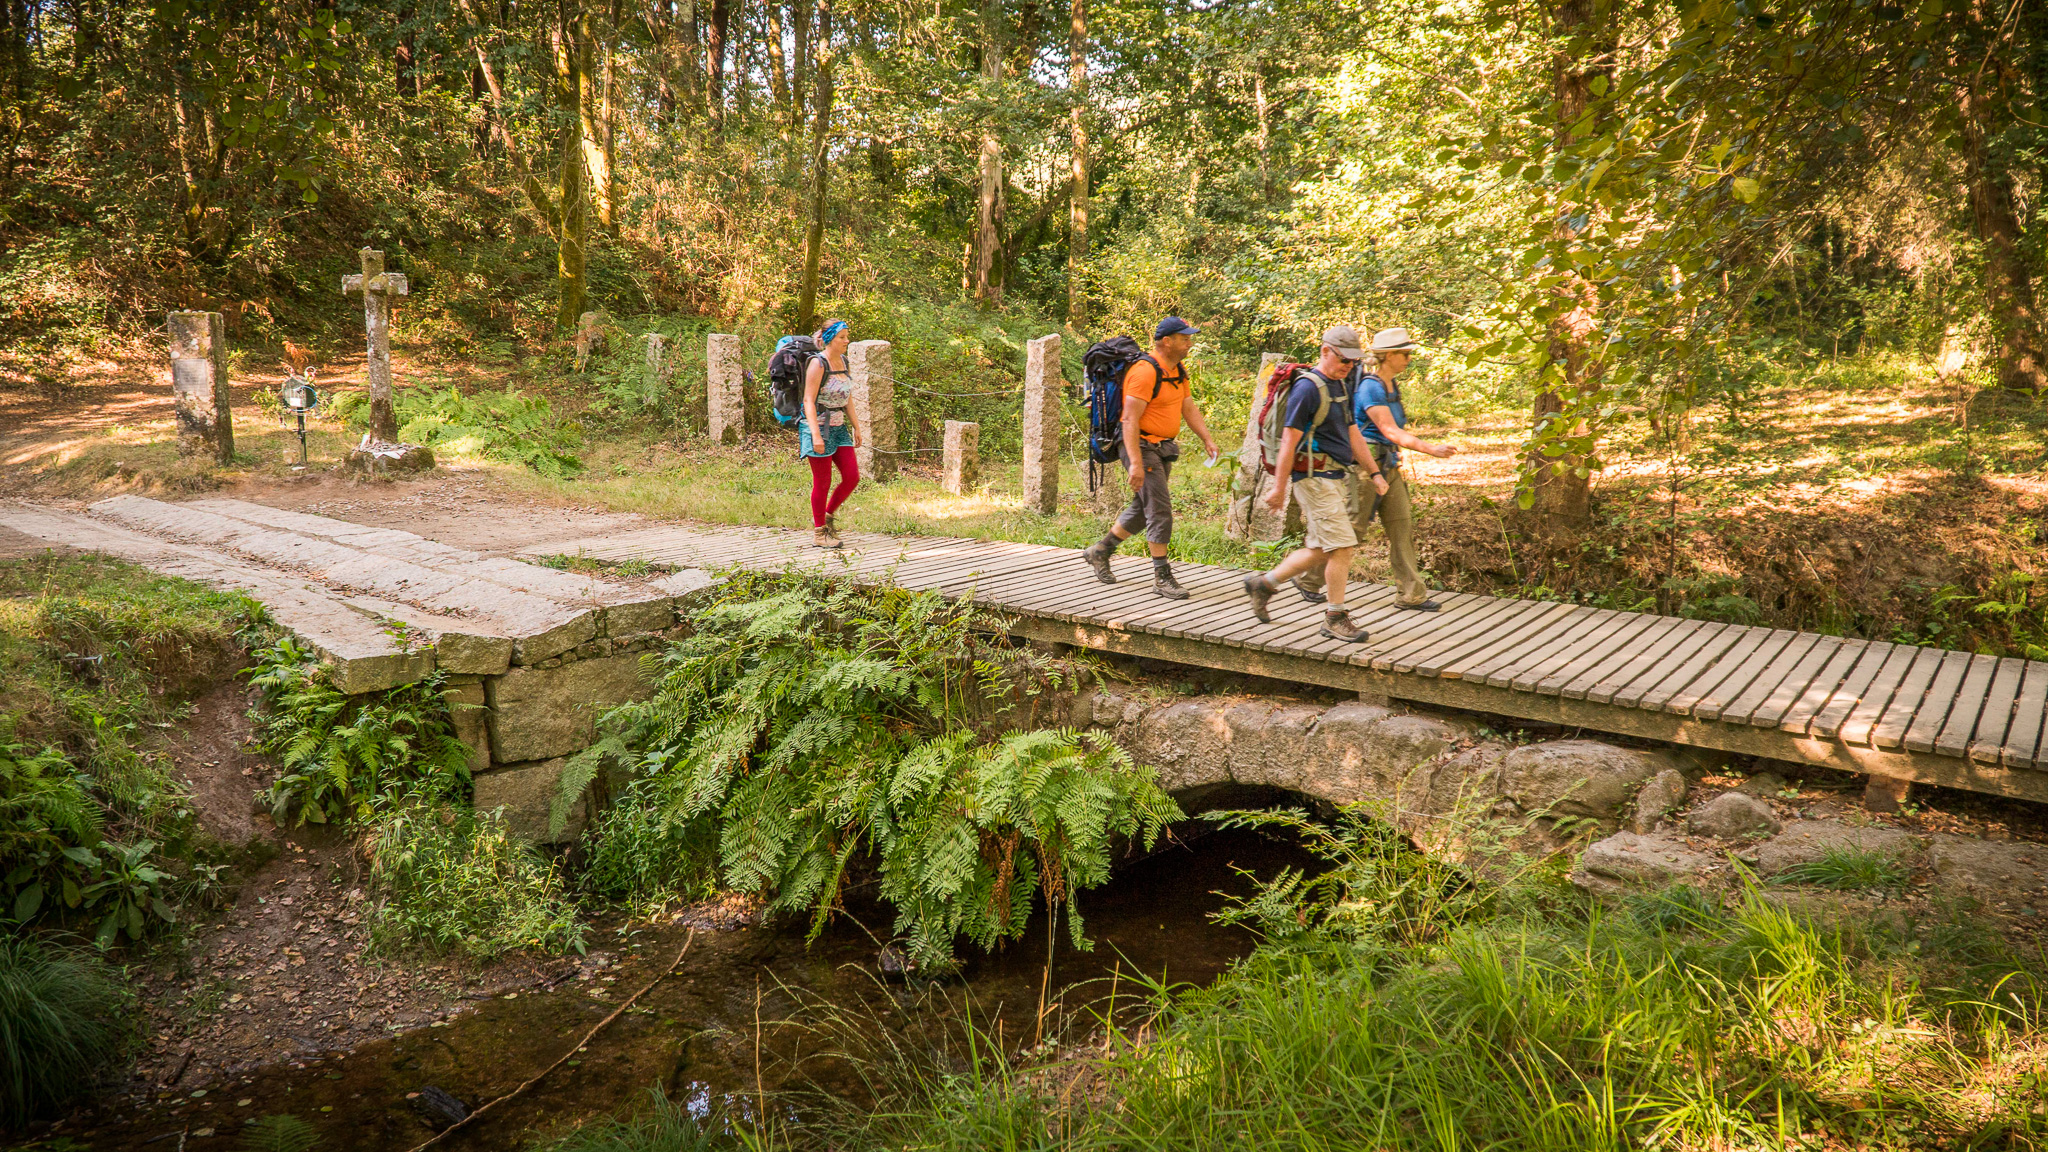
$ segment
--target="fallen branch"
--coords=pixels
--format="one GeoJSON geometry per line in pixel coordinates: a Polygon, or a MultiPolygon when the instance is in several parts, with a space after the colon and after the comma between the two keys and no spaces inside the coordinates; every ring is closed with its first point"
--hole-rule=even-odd
{"type": "Polygon", "coordinates": [[[600,1032],[629,1009],[642,997],[679,967],[694,940],[696,928],[691,928],[684,944],[671,964],[610,1014],[596,1024],[553,1063],[512,1090],[485,1103],[469,1113],[465,1118],[411,1149],[410,1152],[420,1152],[439,1143],[495,1107],[516,1097],[546,1077],[580,1051],[600,1032]]]}

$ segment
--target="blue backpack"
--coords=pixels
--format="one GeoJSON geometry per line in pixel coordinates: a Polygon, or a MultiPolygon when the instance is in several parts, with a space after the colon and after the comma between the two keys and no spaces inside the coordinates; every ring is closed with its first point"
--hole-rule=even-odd
{"type": "Polygon", "coordinates": [[[1099,488],[1099,474],[1107,464],[1121,460],[1123,456],[1122,419],[1124,400],[1123,380],[1131,366],[1141,360],[1152,364],[1155,371],[1154,399],[1163,385],[1164,372],[1160,365],[1129,336],[1115,336],[1089,346],[1083,357],[1089,416],[1089,481],[1091,493],[1099,488]]]}

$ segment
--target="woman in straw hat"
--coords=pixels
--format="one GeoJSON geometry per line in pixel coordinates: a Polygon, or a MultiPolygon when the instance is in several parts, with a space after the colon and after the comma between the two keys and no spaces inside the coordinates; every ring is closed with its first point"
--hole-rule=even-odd
{"type": "MultiPolygon", "coordinates": [[[[1363,372],[1352,391],[1354,420],[1388,483],[1383,495],[1359,483],[1353,497],[1354,529],[1361,542],[1371,521],[1377,516],[1387,537],[1390,565],[1397,591],[1395,607],[1415,611],[1434,611],[1438,608],[1421,576],[1414,542],[1412,505],[1400,464],[1402,448],[1445,459],[1457,453],[1456,447],[1423,440],[1406,430],[1407,419],[1397,379],[1421,348],[1405,327],[1391,327],[1375,333],[1367,348],[1363,372]]],[[[1320,571],[1309,571],[1295,582],[1304,599],[1316,604],[1325,600],[1320,571]]]]}

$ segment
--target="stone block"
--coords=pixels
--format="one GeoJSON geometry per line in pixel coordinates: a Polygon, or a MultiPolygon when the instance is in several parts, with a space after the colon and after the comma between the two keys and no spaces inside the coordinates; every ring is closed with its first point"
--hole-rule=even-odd
{"type": "Polygon", "coordinates": [[[1667,768],[1657,773],[1636,796],[1630,822],[1630,830],[1640,834],[1652,833],[1660,821],[1683,805],[1689,789],[1688,779],[1679,770],[1667,768]]]}
{"type": "Polygon", "coordinates": [[[568,758],[560,757],[537,762],[506,765],[474,777],[474,808],[480,812],[502,809],[508,831],[517,838],[534,843],[567,843],[578,837],[590,819],[588,792],[582,801],[571,808],[562,834],[557,838],[548,836],[550,811],[568,758]]]}
{"type": "Polygon", "coordinates": [[[1902,860],[1912,860],[1919,852],[1913,837],[1898,829],[1881,825],[1855,826],[1823,821],[1792,821],[1779,834],[1755,849],[1757,870],[1764,876],[1772,876],[1799,865],[1818,861],[1830,850],[1850,849],[1887,855],[1902,860]]]}
{"type": "Polygon", "coordinates": [[[442,694],[451,707],[451,716],[457,736],[471,749],[469,769],[473,776],[488,771],[492,762],[489,735],[486,694],[483,682],[479,679],[465,677],[451,680],[442,694]]]}
{"type": "Polygon", "coordinates": [[[1148,711],[1140,722],[1132,756],[1139,762],[1157,770],[1163,788],[1170,792],[1180,792],[1202,786],[1230,782],[1230,750],[1233,734],[1227,719],[1227,704],[1214,698],[1182,701],[1148,711]]]}
{"type": "Polygon", "coordinates": [[[607,708],[625,702],[646,699],[653,689],[636,654],[577,661],[551,669],[517,667],[487,682],[491,747],[499,764],[548,759],[578,751],[593,742],[595,718],[607,708]]]}
{"type": "Polygon", "coordinates": [[[1021,474],[1024,507],[1048,515],[1057,512],[1064,400],[1064,381],[1061,365],[1062,338],[1056,333],[1028,341],[1022,420],[1022,451],[1021,474]]]}
{"type": "Polygon", "coordinates": [[[943,427],[942,470],[942,488],[955,496],[970,494],[979,483],[978,424],[973,422],[946,420],[943,427]]]}
{"type": "MultiPolygon", "coordinates": [[[[1272,703],[1254,703],[1228,712],[1234,734],[1230,760],[1232,777],[1239,783],[1283,788],[1313,795],[1309,772],[1312,733],[1324,710],[1312,704],[1293,702],[1272,703]]],[[[1328,797],[1342,803],[1343,797],[1328,797]]]]}
{"type": "Polygon", "coordinates": [[[1594,740],[1566,740],[1520,747],[1509,754],[1504,763],[1503,787],[1507,795],[1528,813],[1588,817],[1606,823],[1617,821],[1624,808],[1659,772],[1676,768],[1667,754],[1657,751],[1625,748],[1594,740]]]}
{"type": "Polygon", "coordinates": [[[171,311],[167,319],[175,410],[180,451],[186,455],[207,454],[222,464],[230,462],[234,449],[224,321],[221,312],[171,311]]]}
{"type": "Polygon", "coordinates": [[[1574,883],[1594,891],[1615,891],[1627,888],[1660,888],[1698,876],[1715,866],[1712,859],[1691,849],[1681,841],[1662,836],[1620,832],[1589,845],[1572,877],[1574,883]]]}
{"type": "Polygon", "coordinates": [[[1782,829],[1783,823],[1767,803],[1740,792],[1730,791],[1715,797],[1688,817],[1688,827],[1697,834],[1732,840],[1776,834],[1782,829]]]}
{"type": "Polygon", "coordinates": [[[888,341],[869,340],[849,343],[847,360],[852,389],[851,405],[863,431],[862,442],[855,450],[858,468],[864,482],[883,482],[894,478],[897,470],[899,441],[895,409],[892,347],[888,341]]]}
{"type": "Polygon", "coordinates": [[[741,339],[738,335],[713,333],[707,336],[707,428],[710,439],[717,443],[737,444],[745,432],[741,339]]]}

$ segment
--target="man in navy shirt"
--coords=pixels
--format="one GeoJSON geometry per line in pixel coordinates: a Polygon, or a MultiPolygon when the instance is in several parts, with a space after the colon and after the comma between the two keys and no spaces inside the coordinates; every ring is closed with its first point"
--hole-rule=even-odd
{"type": "MultiPolygon", "coordinates": [[[[1439,603],[1429,599],[1428,589],[1421,576],[1414,542],[1412,504],[1400,466],[1401,447],[1445,459],[1455,454],[1456,447],[1424,441],[1406,430],[1407,418],[1396,379],[1420,349],[1405,328],[1395,327],[1376,332],[1367,351],[1378,363],[1368,368],[1352,389],[1352,411],[1371,456],[1386,479],[1384,494],[1367,493],[1354,475],[1351,491],[1354,533],[1362,543],[1370,523],[1377,516],[1387,537],[1390,566],[1397,590],[1395,607],[1413,611],[1436,611],[1439,603]]],[[[1312,568],[1294,581],[1304,600],[1315,603],[1324,601],[1322,575],[1312,568]]]]}
{"type": "Polygon", "coordinates": [[[1350,325],[1337,325],[1324,334],[1318,365],[1299,371],[1286,398],[1285,421],[1272,490],[1266,504],[1276,512],[1283,509],[1291,490],[1307,522],[1305,544],[1269,573],[1247,577],[1243,583],[1257,619],[1270,623],[1268,604],[1279,584],[1315,567],[1323,570],[1327,601],[1321,635],[1345,642],[1365,642],[1370,636],[1351,620],[1344,601],[1349,562],[1358,542],[1347,501],[1346,474],[1354,465],[1366,469],[1376,492],[1383,495],[1388,488],[1355,421],[1343,381],[1365,355],[1358,334],[1350,325]]]}

